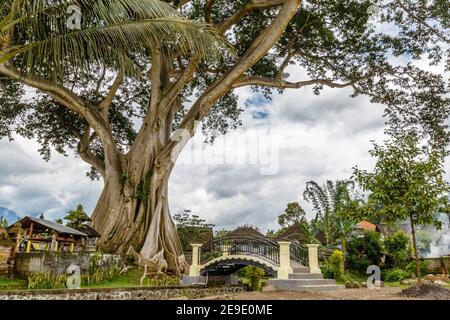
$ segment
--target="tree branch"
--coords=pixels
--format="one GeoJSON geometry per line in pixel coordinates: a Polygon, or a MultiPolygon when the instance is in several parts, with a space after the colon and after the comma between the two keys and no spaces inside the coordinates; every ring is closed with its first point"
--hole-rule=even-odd
{"type": "Polygon", "coordinates": [[[83,130],[83,133],[80,140],[78,147],[78,152],[81,158],[86,162],[92,166],[101,174],[104,179],[106,178],[106,174],[105,163],[100,159],[93,154],[90,148],[90,126],[86,125],[83,130]]]}
{"type": "Polygon", "coordinates": [[[233,88],[237,88],[245,86],[262,86],[273,87],[281,89],[298,89],[309,85],[320,84],[333,88],[342,88],[351,86],[357,82],[367,78],[368,77],[357,78],[359,79],[351,81],[344,83],[336,83],[331,80],[327,79],[315,79],[295,82],[291,82],[284,80],[264,78],[265,77],[245,77],[240,81],[233,84],[233,88]]]}
{"type": "MultiPolygon", "coordinates": [[[[179,129],[189,131],[192,137],[195,133],[196,126],[201,119],[206,116],[215,101],[228,92],[233,89],[233,84],[239,80],[245,72],[261,59],[273,46],[282,34],[290,21],[295,14],[302,0],[285,0],[277,15],[268,27],[261,32],[237,63],[213,83],[210,87],[194,104],[188,112],[181,123],[179,129]]],[[[181,150],[189,139],[181,139],[179,142],[172,139],[164,148],[158,158],[158,162],[162,163],[166,160],[170,159],[173,166],[176,155],[171,154],[175,148],[181,150]]],[[[259,1],[256,3],[274,6],[280,2],[277,1],[259,1]]]]}
{"type": "Polygon", "coordinates": [[[82,116],[96,132],[102,143],[105,154],[105,162],[107,169],[111,171],[111,176],[119,183],[120,176],[119,172],[121,167],[121,160],[114,140],[110,129],[100,113],[84,101],[74,93],[63,86],[54,82],[49,81],[41,77],[30,75],[25,76],[17,70],[6,64],[0,64],[0,73],[12,79],[35,88],[48,95],[70,110],[82,116]]]}
{"type": "Polygon", "coordinates": [[[104,118],[107,119],[109,109],[113,101],[116,94],[120,87],[120,86],[123,82],[124,78],[124,73],[121,71],[119,71],[107,95],[104,100],[100,103],[99,108],[100,111],[104,118]]]}
{"type": "Polygon", "coordinates": [[[240,20],[251,12],[258,10],[270,8],[283,5],[286,0],[250,0],[244,7],[237,11],[231,16],[226,20],[220,23],[216,26],[220,33],[223,33],[231,27],[239,22],[240,20]]]}

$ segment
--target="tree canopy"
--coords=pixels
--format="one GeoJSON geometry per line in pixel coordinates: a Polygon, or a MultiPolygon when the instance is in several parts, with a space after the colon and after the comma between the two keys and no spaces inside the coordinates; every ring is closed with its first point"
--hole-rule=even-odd
{"type": "Polygon", "coordinates": [[[307,222],[307,221],[305,217],[306,214],[304,210],[299,204],[298,202],[291,202],[293,203],[288,203],[284,213],[278,216],[278,222],[280,226],[284,227],[298,223],[303,223],[307,222]]]}

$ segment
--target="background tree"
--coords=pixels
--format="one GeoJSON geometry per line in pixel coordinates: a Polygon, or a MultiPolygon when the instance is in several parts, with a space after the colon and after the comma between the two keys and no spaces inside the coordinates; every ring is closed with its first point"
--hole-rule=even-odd
{"type": "Polygon", "coordinates": [[[350,270],[354,270],[362,274],[366,274],[367,268],[371,265],[380,265],[382,256],[383,256],[382,245],[379,233],[370,231],[366,231],[362,237],[355,236],[350,238],[348,243],[346,259],[345,260],[346,268],[350,270]]]}
{"type": "Polygon", "coordinates": [[[184,213],[178,213],[174,215],[174,220],[176,224],[178,233],[182,247],[184,251],[191,251],[191,243],[203,243],[209,240],[213,237],[213,224],[206,223],[206,220],[203,219],[196,215],[191,214],[191,210],[184,210],[184,213]]]}
{"type": "Polygon", "coordinates": [[[312,227],[317,230],[321,230],[325,236],[327,246],[331,245],[335,239],[340,239],[345,251],[348,234],[355,223],[346,217],[352,216],[347,212],[355,207],[355,200],[350,196],[350,191],[353,187],[353,181],[339,181],[334,182],[329,180],[322,186],[313,181],[307,182],[306,189],[303,194],[305,200],[311,203],[316,214],[314,219],[311,221],[312,227]]]}
{"type": "Polygon", "coordinates": [[[433,148],[431,143],[421,144],[416,132],[406,132],[394,136],[383,145],[374,144],[374,149],[370,151],[371,156],[377,159],[373,173],[355,168],[354,177],[363,189],[371,192],[368,199],[369,215],[381,217],[389,223],[394,223],[399,220],[409,219],[411,226],[415,260],[416,260],[416,272],[420,281],[420,274],[419,255],[415,230],[417,225],[434,225],[439,228],[441,223],[436,217],[435,212],[447,205],[447,198],[442,196],[450,189],[444,178],[445,172],[443,167],[444,157],[441,150],[433,148]]]}
{"type": "Polygon", "coordinates": [[[337,1],[267,0],[177,0],[164,2],[153,0],[75,0],[83,12],[82,31],[65,30],[67,2],[39,0],[4,0],[1,7],[0,96],[0,135],[12,138],[14,133],[40,141],[42,155],[48,160],[52,150],[66,154],[71,149],[92,166],[91,178],[103,178],[104,188],[92,217],[94,226],[102,235],[100,242],[104,250],[125,253],[131,244],[148,258],[163,250],[170,269],[177,270],[182,251],[174,224],[169,213],[167,186],[169,177],[179,153],[200,126],[209,141],[240,124],[238,98],[233,90],[247,86],[268,98],[275,91],[311,87],[318,95],[323,87],[351,89],[353,96],[368,95],[373,103],[385,104],[388,118],[402,126],[415,125],[437,138],[442,131],[435,121],[447,115],[446,88],[442,75],[423,70],[413,63],[397,63],[428,57],[434,65],[444,61],[448,42],[448,2],[438,0],[417,3],[410,1],[341,0],[337,1]],[[391,27],[376,33],[371,18],[371,5],[379,3],[380,22],[391,27]],[[236,48],[231,52],[219,37],[224,36],[236,48]],[[298,80],[290,76],[288,66],[297,67],[298,80]],[[25,86],[33,88],[38,94],[30,98],[26,93],[25,86]],[[206,21],[204,25],[187,21],[183,18],[206,21]]]}
{"type": "Polygon", "coordinates": [[[304,209],[300,206],[298,202],[291,202],[293,203],[288,203],[288,204],[283,214],[279,215],[278,218],[278,222],[281,227],[286,227],[295,224],[301,224],[307,222],[305,215],[306,215],[304,209]]]}
{"type": "Polygon", "coordinates": [[[7,219],[3,218],[5,217],[0,217],[0,227],[7,228],[9,225],[7,219]]]}
{"type": "Polygon", "coordinates": [[[410,260],[411,246],[410,238],[401,230],[400,230],[386,237],[383,242],[384,248],[387,255],[386,264],[390,267],[400,268],[402,269],[406,267],[410,260]]]}
{"type": "Polygon", "coordinates": [[[228,230],[221,228],[223,229],[218,230],[214,232],[214,237],[216,238],[223,237],[227,236],[230,232],[230,230],[228,230]]]}
{"type": "Polygon", "coordinates": [[[84,230],[85,226],[88,222],[92,221],[88,214],[85,211],[82,205],[80,203],[75,210],[71,210],[67,212],[69,214],[63,218],[69,221],[66,225],[72,228],[77,230],[82,231],[84,230]]]}

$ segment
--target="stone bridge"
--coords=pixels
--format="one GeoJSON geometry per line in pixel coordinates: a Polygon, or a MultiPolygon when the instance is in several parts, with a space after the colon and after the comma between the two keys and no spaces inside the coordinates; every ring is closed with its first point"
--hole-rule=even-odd
{"type": "Polygon", "coordinates": [[[183,284],[200,284],[205,282],[208,276],[231,275],[244,266],[256,266],[264,270],[274,278],[267,282],[280,289],[297,290],[327,290],[340,289],[342,286],[336,286],[334,280],[323,279],[319,265],[318,244],[310,244],[304,245],[298,242],[282,241],[275,241],[267,238],[251,236],[241,236],[239,237],[223,237],[214,239],[202,244],[192,244],[192,263],[189,270],[189,275],[183,278],[183,284]]]}

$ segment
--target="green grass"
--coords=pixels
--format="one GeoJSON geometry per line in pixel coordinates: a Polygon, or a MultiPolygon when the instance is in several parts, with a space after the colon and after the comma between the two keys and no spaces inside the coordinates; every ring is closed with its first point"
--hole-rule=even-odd
{"type": "MultiPolygon", "coordinates": [[[[137,268],[129,270],[127,273],[125,273],[119,276],[115,279],[110,281],[103,281],[94,285],[86,286],[82,286],[82,288],[118,288],[135,287],[140,286],[140,279],[143,275],[143,271],[137,268]]],[[[27,290],[27,280],[15,279],[0,278],[0,290],[27,290]]],[[[157,280],[153,280],[151,275],[144,280],[143,285],[146,286],[172,286],[180,284],[178,278],[174,277],[160,276],[157,280]]]]}
{"type": "Polygon", "coordinates": [[[27,288],[27,284],[26,280],[18,279],[0,278],[0,290],[20,290],[25,289],[27,288]]]}
{"type": "MultiPolygon", "coordinates": [[[[143,271],[137,268],[136,269],[132,269],[116,278],[115,280],[109,281],[104,281],[98,284],[90,286],[86,288],[112,288],[131,287],[140,286],[140,279],[143,275],[143,271]]],[[[143,284],[145,285],[150,281],[146,277],[143,284]]]]}

